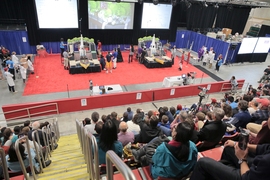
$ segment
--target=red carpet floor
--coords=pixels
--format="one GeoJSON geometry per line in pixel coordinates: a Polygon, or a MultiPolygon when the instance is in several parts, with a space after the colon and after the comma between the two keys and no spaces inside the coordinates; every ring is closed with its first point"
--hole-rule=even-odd
{"type": "MultiPolygon", "coordinates": [[[[184,62],[183,71],[178,71],[178,59],[175,60],[175,64],[170,68],[160,68],[148,69],[143,64],[139,64],[137,60],[131,63],[127,63],[128,57],[128,52],[121,52],[125,61],[117,64],[117,69],[113,70],[113,72],[107,74],[105,70],[100,73],[79,74],[71,75],[69,74],[68,70],[64,70],[63,65],[60,60],[60,54],[52,55],[45,57],[36,57],[34,65],[35,69],[35,74],[29,75],[23,95],[29,95],[50,93],[67,91],[67,85],[70,90],[85,90],[89,88],[89,80],[91,79],[94,85],[103,85],[116,84],[125,85],[140,84],[156,82],[162,82],[165,77],[174,76],[178,76],[184,73],[193,72],[198,72],[196,77],[201,78],[203,73],[199,70],[190,64],[188,66],[184,62]]],[[[204,78],[209,76],[204,73],[204,78]]]]}

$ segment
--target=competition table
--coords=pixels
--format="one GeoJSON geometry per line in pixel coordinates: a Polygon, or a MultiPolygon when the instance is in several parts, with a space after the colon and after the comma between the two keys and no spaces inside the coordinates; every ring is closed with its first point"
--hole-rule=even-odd
{"type": "Polygon", "coordinates": [[[101,69],[100,64],[98,60],[89,60],[89,64],[87,65],[80,63],[80,61],[70,60],[69,61],[69,74],[77,74],[86,73],[101,72],[101,69]]]}
{"type": "Polygon", "coordinates": [[[166,56],[156,56],[152,57],[145,57],[144,64],[147,68],[157,68],[172,67],[172,63],[171,58],[170,58],[166,56]]]}
{"type": "Polygon", "coordinates": [[[180,76],[175,76],[171,77],[165,77],[162,84],[162,87],[171,87],[175,84],[179,85],[183,85],[183,78],[180,76]]]}
{"type": "MultiPolygon", "coordinates": [[[[120,84],[114,84],[112,85],[106,85],[104,86],[106,91],[106,94],[110,94],[123,92],[123,90],[120,84]],[[108,88],[110,89],[112,90],[108,90],[108,88]]],[[[100,86],[94,86],[93,89],[93,95],[100,95],[101,93],[100,86]]]]}

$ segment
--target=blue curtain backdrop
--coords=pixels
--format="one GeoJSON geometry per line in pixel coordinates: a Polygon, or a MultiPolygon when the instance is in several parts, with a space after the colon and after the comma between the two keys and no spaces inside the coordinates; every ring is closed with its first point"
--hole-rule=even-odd
{"type": "Polygon", "coordinates": [[[36,52],[36,47],[32,46],[31,47],[28,40],[28,36],[26,31],[0,31],[0,45],[2,45],[6,47],[6,48],[10,50],[10,52],[14,51],[18,54],[35,54],[36,52]],[[26,41],[25,43],[23,40],[23,39],[26,41]]]}
{"type": "Polygon", "coordinates": [[[191,31],[177,31],[176,37],[175,44],[177,48],[188,48],[187,44],[190,37],[191,31]]]}

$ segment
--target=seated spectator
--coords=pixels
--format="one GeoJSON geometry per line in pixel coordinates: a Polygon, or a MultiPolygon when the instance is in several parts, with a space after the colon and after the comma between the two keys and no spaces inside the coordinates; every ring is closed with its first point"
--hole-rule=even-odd
{"type": "Polygon", "coordinates": [[[111,120],[115,125],[117,128],[117,132],[119,132],[119,128],[120,120],[119,120],[117,115],[119,115],[115,112],[112,112],[111,115],[111,120]]]}
{"type": "Polygon", "coordinates": [[[105,123],[107,119],[107,116],[106,115],[102,115],[101,118],[102,122],[105,123]]]}
{"type": "Polygon", "coordinates": [[[2,145],[5,146],[9,146],[13,143],[16,142],[17,138],[18,140],[18,136],[13,134],[12,130],[10,128],[6,128],[4,131],[3,136],[4,137],[3,140],[2,145]]]}
{"type": "Polygon", "coordinates": [[[90,118],[86,118],[82,121],[84,128],[86,125],[90,125],[91,123],[91,119],[90,118]]]}
{"type": "Polygon", "coordinates": [[[100,121],[98,121],[95,126],[95,129],[93,130],[95,130],[97,134],[93,134],[97,140],[98,138],[99,140],[100,133],[101,135],[103,125],[104,123],[100,121]]]}
{"type": "Polygon", "coordinates": [[[163,126],[169,129],[170,129],[170,125],[168,119],[169,119],[167,115],[163,115],[161,120],[162,121],[158,123],[158,127],[163,126]]]}
{"type": "MultiPolygon", "coordinates": [[[[250,135],[249,138],[249,143],[252,144],[268,144],[266,143],[270,144],[270,118],[268,118],[268,121],[264,121],[261,126],[261,129],[257,132],[259,133],[253,133],[251,130],[249,134],[250,135]]],[[[247,125],[247,129],[249,127],[250,129],[254,129],[255,128],[251,128],[255,125],[255,126],[258,124],[250,123],[247,125]]]]}
{"type": "Polygon", "coordinates": [[[139,134],[135,136],[135,143],[139,142],[142,143],[147,143],[151,141],[154,138],[163,134],[160,128],[158,126],[157,128],[158,122],[159,122],[157,117],[154,115],[152,115],[149,121],[144,122],[140,122],[140,128],[141,130],[139,134]]]}
{"type": "Polygon", "coordinates": [[[225,148],[222,155],[222,160],[219,162],[207,157],[203,158],[200,158],[195,167],[191,176],[190,180],[213,179],[226,180],[231,179],[254,180],[252,179],[268,180],[270,176],[269,165],[270,167],[270,145],[268,144],[258,145],[254,145],[248,144],[248,148],[246,150],[242,150],[238,147],[238,143],[235,144],[234,142],[229,140],[225,144],[225,148]],[[249,164],[247,161],[248,152],[256,154],[253,161],[249,161],[249,164]],[[225,162],[230,165],[225,165],[225,162]]]}
{"type": "Polygon", "coordinates": [[[129,121],[128,117],[128,113],[126,111],[125,113],[124,111],[123,116],[120,121],[124,121],[125,122],[129,121]]]}
{"type": "Polygon", "coordinates": [[[246,125],[251,121],[251,117],[247,109],[248,109],[248,102],[244,100],[240,100],[238,104],[238,106],[239,112],[233,116],[233,118],[229,121],[227,122],[232,124],[238,129],[239,127],[243,128],[246,128],[246,125]]]}
{"type": "Polygon", "coordinates": [[[117,136],[117,128],[114,123],[110,120],[107,120],[103,125],[101,133],[99,138],[97,139],[99,160],[99,164],[106,164],[106,152],[109,150],[113,150],[121,159],[123,151],[123,147],[121,142],[117,141],[118,137],[117,136]]]}
{"type": "MultiPolygon", "coordinates": [[[[18,172],[22,171],[18,158],[18,157],[15,150],[15,145],[14,143],[10,146],[8,154],[6,157],[7,165],[10,170],[14,172],[18,172]]],[[[19,151],[21,155],[24,165],[26,168],[29,167],[30,163],[29,162],[29,157],[26,153],[25,155],[25,148],[20,142],[19,145],[19,151]]],[[[36,162],[35,158],[35,154],[32,150],[31,153],[31,160],[34,166],[35,171],[37,174],[40,173],[40,165],[36,162]]]]}
{"type": "Polygon", "coordinates": [[[239,105],[235,102],[234,101],[234,97],[232,96],[228,96],[227,101],[227,102],[232,108],[233,109],[237,108],[238,106],[239,105]]]}
{"type": "Polygon", "coordinates": [[[222,106],[222,110],[223,109],[225,114],[223,120],[225,122],[227,122],[231,120],[232,116],[232,110],[231,106],[227,104],[223,104],[222,106]]]}
{"type": "Polygon", "coordinates": [[[133,118],[133,110],[132,112],[130,107],[128,107],[126,112],[128,113],[128,120],[132,120],[133,118]]]}
{"type": "MultiPolygon", "coordinates": [[[[94,131],[95,127],[95,126],[99,119],[99,113],[97,112],[93,112],[91,115],[91,123],[87,125],[85,125],[85,127],[88,131],[89,132],[92,134],[97,134],[95,130],[94,131]]],[[[88,118],[87,121],[89,121],[88,118]]]]}
{"type": "Polygon", "coordinates": [[[134,141],[134,134],[131,132],[127,132],[128,127],[126,122],[122,121],[119,126],[120,133],[118,133],[118,141],[120,141],[122,143],[123,147],[127,145],[127,144],[131,142],[132,144],[134,141]]]}
{"type": "Polygon", "coordinates": [[[25,121],[23,126],[25,127],[29,127],[31,131],[32,128],[32,125],[30,121],[28,120],[25,121]]]}
{"type": "Polygon", "coordinates": [[[169,111],[167,106],[165,106],[163,107],[165,115],[168,117],[169,123],[171,123],[174,119],[174,118],[170,111],[169,111]]]}
{"type": "Polygon", "coordinates": [[[177,105],[177,110],[174,117],[175,119],[176,115],[178,115],[182,109],[182,105],[180,104],[177,105]]]}
{"type": "Polygon", "coordinates": [[[170,107],[170,111],[173,117],[174,120],[176,114],[176,110],[175,107],[171,106],[173,107],[170,107]]]}
{"type": "Polygon", "coordinates": [[[139,134],[140,132],[140,126],[138,124],[139,121],[141,121],[140,116],[137,114],[135,114],[132,120],[133,121],[129,121],[127,122],[127,126],[129,127],[127,131],[127,132],[131,132],[135,135],[139,134]]]}
{"type": "Polygon", "coordinates": [[[250,114],[251,115],[257,111],[258,110],[258,106],[259,104],[254,97],[253,100],[250,101],[249,104],[248,110],[250,114]]]}
{"type": "Polygon", "coordinates": [[[205,114],[202,112],[198,112],[198,114],[197,112],[194,120],[195,124],[195,130],[199,130],[200,128],[198,124],[199,121],[204,122],[205,118],[205,114]]]}
{"type": "Polygon", "coordinates": [[[138,123],[143,120],[144,120],[144,113],[143,109],[139,108],[136,110],[136,114],[138,114],[140,119],[139,119],[138,123]]]}
{"type": "Polygon", "coordinates": [[[259,103],[258,108],[258,110],[254,112],[251,116],[251,121],[257,123],[257,124],[261,124],[262,122],[263,121],[268,119],[268,112],[269,100],[265,98],[261,99],[257,98],[254,99],[259,103]]]}
{"type": "Polygon", "coordinates": [[[147,121],[151,118],[152,115],[154,115],[154,111],[150,110],[146,113],[145,114],[144,120],[147,121]]]}
{"type": "Polygon", "coordinates": [[[21,127],[19,126],[15,126],[13,130],[14,131],[14,135],[19,135],[21,131],[21,127]]]}
{"type": "Polygon", "coordinates": [[[179,123],[185,121],[185,119],[186,119],[188,114],[187,113],[186,111],[181,111],[175,118],[171,124],[170,123],[170,127],[171,129],[179,123]]]}
{"type": "Polygon", "coordinates": [[[198,133],[198,140],[201,141],[206,141],[210,143],[212,144],[208,147],[210,148],[216,147],[214,146],[217,145],[225,133],[226,131],[226,125],[222,120],[224,116],[225,113],[224,113],[223,109],[219,108],[214,108],[213,110],[212,121],[209,121],[209,120],[205,122],[203,127],[202,127],[198,133]]]}
{"type": "Polygon", "coordinates": [[[181,178],[188,175],[193,169],[197,161],[197,154],[198,154],[196,146],[193,142],[190,141],[191,136],[194,129],[188,122],[182,122],[177,125],[173,130],[172,135],[173,139],[167,143],[163,142],[162,144],[158,146],[152,158],[152,162],[151,171],[152,177],[155,179],[159,177],[163,177],[170,178],[170,177],[177,178],[181,178]]]}

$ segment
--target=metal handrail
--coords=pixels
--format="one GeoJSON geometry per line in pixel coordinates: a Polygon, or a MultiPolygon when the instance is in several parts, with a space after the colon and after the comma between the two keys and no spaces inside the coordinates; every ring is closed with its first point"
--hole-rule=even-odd
{"type": "Polygon", "coordinates": [[[113,163],[115,166],[120,172],[126,180],[136,180],[136,178],[133,172],[132,171],[122,160],[114,151],[110,150],[106,152],[106,164],[107,176],[107,180],[113,180],[113,163]]]}
{"type": "Polygon", "coordinates": [[[30,166],[31,172],[34,180],[38,179],[37,178],[35,173],[34,166],[32,161],[32,157],[30,152],[30,148],[29,141],[27,136],[23,136],[25,137],[22,137],[16,140],[15,145],[15,150],[21,167],[23,173],[26,180],[29,180],[29,177],[27,176],[27,172],[25,167],[24,164],[22,157],[19,151],[19,144],[21,140],[26,140],[26,143],[28,155],[30,166]]]}
{"type": "Polygon", "coordinates": [[[82,151],[83,154],[83,150],[82,147],[83,149],[82,145],[82,141],[81,136],[82,138],[81,132],[81,128],[80,123],[78,119],[76,119],[75,123],[76,121],[76,125],[77,133],[78,137],[82,151]]]}
{"type": "Polygon", "coordinates": [[[86,142],[87,166],[89,170],[89,173],[90,179],[95,180],[99,180],[100,178],[99,160],[98,157],[98,147],[95,136],[90,133],[91,132],[86,131],[85,134],[86,138],[86,142]]]}
{"type": "Polygon", "coordinates": [[[53,152],[55,148],[55,144],[53,143],[55,143],[52,137],[51,125],[49,123],[47,126],[47,133],[49,141],[49,146],[51,146],[51,151],[53,152]]]}
{"type": "MultiPolygon", "coordinates": [[[[42,151],[41,154],[41,158],[40,160],[40,152],[41,148],[40,139],[39,137],[38,130],[34,130],[33,132],[32,130],[32,139],[35,149],[37,155],[37,159],[40,165],[41,171],[43,174],[43,170],[41,159],[43,162],[44,167],[46,167],[45,161],[43,155],[42,151]],[[36,144],[37,143],[38,143],[39,147],[39,149],[36,144]],[[37,141],[36,140],[37,138],[37,141]]],[[[41,132],[43,133],[42,130],[41,132]]]]}
{"type": "Polygon", "coordinates": [[[49,159],[50,156],[51,158],[51,153],[49,145],[49,141],[47,131],[47,127],[44,126],[42,129],[42,131],[45,133],[42,133],[45,145],[47,158],[49,159]]]}
{"type": "MultiPolygon", "coordinates": [[[[228,82],[227,83],[223,83],[221,89],[221,91],[226,90],[230,90],[231,88],[232,87],[224,88],[225,85],[229,85],[232,83],[228,82]]],[[[240,86],[237,87],[237,89],[242,89],[243,89],[245,84],[247,84],[247,87],[249,83],[244,82],[241,82],[237,84],[240,85],[242,85],[242,87],[240,88],[240,86]]],[[[246,91],[246,88],[245,89],[246,91]]]]}
{"type": "Polygon", "coordinates": [[[2,164],[4,178],[5,180],[9,180],[8,168],[5,156],[5,151],[1,148],[0,149],[1,164],[2,164]]]}
{"type": "Polygon", "coordinates": [[[27,111],[27,115],[18,116],[13,118],[8,118],[8,120],[11,120],[21,118],[27,118],[25,117],[31,118],[31,114],[33,117],[33,115],[39,115],[44,114],[50,112],[57,112],[58,115],[59,113],[58,104],[56,103],[47,103],[49,104],[45,104],[31,107],[18,109],[16,110],[8,111],[3,113],[4,115],[17,112],[23,111],[27,111]],[[55,107],[55,110],[42,111],[43,112],[35,113],[32,114],[30,112],[31,109],[33,109],[41,107],[52,106],[50,105],[55,105],[56,109],[55,107]]]}
{"type": "Polygon", "coordinates": [[[58,120],[59,119],[55,118],[53,120],[53,127],[55,131],[56,142],[55,143],[59,141],[60,137],[60,133],[59,128],[58,120]]]}

